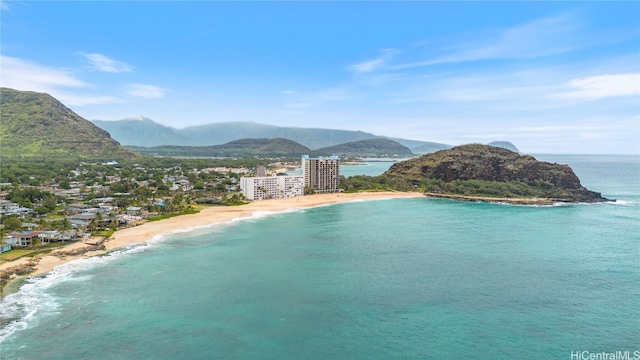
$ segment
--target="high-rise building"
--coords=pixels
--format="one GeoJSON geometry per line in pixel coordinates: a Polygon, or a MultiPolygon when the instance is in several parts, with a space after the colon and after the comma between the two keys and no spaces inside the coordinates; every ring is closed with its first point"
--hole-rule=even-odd
{"type": "Polygon", "coordinates": [[[307,155],[303,155],[301,159],[301,164],[303,172],[304,182],[305,189],[311,189],[316,193],[339,192],[339,159],[337,156],[325,157],[311,158],[307,155]]]}

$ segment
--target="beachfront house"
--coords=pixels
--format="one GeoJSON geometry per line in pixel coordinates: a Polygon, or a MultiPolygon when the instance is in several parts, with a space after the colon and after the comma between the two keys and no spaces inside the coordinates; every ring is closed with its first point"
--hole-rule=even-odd
{"type": "Polygon", "coordinates": [[[46,243],[62,241],[70,241],[74,240],[78,237],[85,233],[77,230],[56,231],[55,230],[51,231],[42,231],[38,236],[42,243],[46,243]]]}
{"type": "Polygon", "coordinates": [[[4,241],[4,242],[13,246],[20,247],[27,247],[33,245],[33,240],[39,236],[40,232],[36,231],[15,232],[15,231],[8,234],[4,241]]]}

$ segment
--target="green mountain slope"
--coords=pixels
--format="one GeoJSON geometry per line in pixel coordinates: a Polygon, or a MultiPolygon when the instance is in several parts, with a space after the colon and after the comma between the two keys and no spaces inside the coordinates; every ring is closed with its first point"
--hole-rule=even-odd
{"type": "Polygon", "coordinates": [[[287,139],[278,138],[270,139],[264,139],[241,139],[229,142],[221,145],[207,146],[177,146],[169,145],[153,147],[140,147],[128,146],[129,149],[135,152],[143,154],[171,156],[191,156],[216,157],[298,157],[302,154],[306,154],[310,153],[310,149],[295,142],[287,139]]]}
{"type": "Polygon", "coordinates": [[[414,155],[409,148],[395,141],[384,138],[371,139],[361,140],[323,148],[315,150],[311,153],[315,156],[328,156],[332,155],[362,157],[409,157],[414,155]]]}
{"type": "Polygon", "coordinates": [[[536,160],[533,156],[519,154],[503,148],[477,144],[471,144],[452,148],[394,164],[390,169],[381,176],[382,180],[407,189],[418,188],[431,193],[509,198],[522,198],[529,197],[546,198],[571,202],[591,202],[606,201],[599,193],[589,191],[581,185],[579,179],[568,165],[553,164],[536,160]]]}
{"type": "Polygon", "coordinates": [[[0,131],[0,153],[3,158],[16,158],[29,159],[46,158],[117,159],[128,158],[136,156],[120,146],[107,132],[76,114],[50,95],[42,93],[21,91],[5,88],[0,88],[0,110],[1,114],[0,131]]]}

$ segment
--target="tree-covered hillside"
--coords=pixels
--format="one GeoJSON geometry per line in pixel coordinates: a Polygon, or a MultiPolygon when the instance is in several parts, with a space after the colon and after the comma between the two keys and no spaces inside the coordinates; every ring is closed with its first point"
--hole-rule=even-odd
{"type": "Polygon", "coordinates": [[[332,155],[356,157],[409,157],[414,155],[409,148],[393,140],[382,138],[375,138],[346,143],[319,149],[312,152],[313,155],[322,156],[328,156],[332,155]]]}
{"type": "Polygon", "coordinates": [[[61,158],[96,159],[114,159],[131,158],[135,155],[123,148],[106,132],[73,112],[48,94],[15,90],[1,87],[0,92],[0,155],[4,158],[41,159],[61,158]]]}
{"type": "Polygon", "coordinates": [[[310,149],[290,140],[278,138],[272,139],[241,139],[229,142],[221,145],[207,146],[160,146],[147,148],[130,146],[128,148],[133,151],[142,154],[170,156],[190,156],[213,157],[298,157],[303,154],[308,154],[310,149]]]}

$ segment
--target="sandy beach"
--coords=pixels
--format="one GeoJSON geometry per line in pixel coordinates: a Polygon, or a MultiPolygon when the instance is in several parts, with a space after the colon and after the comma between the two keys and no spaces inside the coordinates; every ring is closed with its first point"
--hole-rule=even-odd
{"type": "Polygon", "coordinates": [[[248,218],[252,216],[257,212],[279,212],[291,209],[301,209],[345,202],[365,200],[377,200],[395,198],[418,197],[425,196],[421,193],[415,192],[363,192],[361,193],[341,193],[319,194],[283,199],[276,199],[256,201],[240,206],[222,206],[206,208],[196,214],[184,215],[153,222],[148,222],[141,225],[116,231],[104,244],[104,249],[97,249],[93,246],[79,242],[57,249],[49,254],[32,258],[24,258],[0,264],[0,272],[12,273],[12,277],[18,276],[13,270],[28,267],[34,269],[27,275],[41,275],[50,271],[55,267],[75,259],[101,255],[116,249],[145,242],[157,235],[166,234],[176,230],[227,222],[237,219],[248,218]]]}

